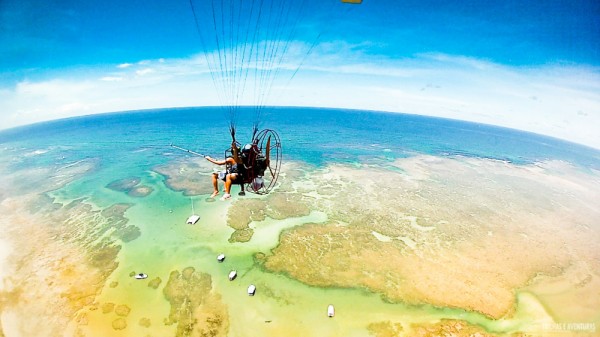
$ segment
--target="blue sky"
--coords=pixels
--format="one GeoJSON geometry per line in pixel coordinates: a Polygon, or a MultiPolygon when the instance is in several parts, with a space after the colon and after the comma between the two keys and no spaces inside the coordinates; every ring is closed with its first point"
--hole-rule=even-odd
{"type": "MultiPolygon", "coordinates": [[[[506,64],[526,65],[559,62],[585,63],[598,65],[600,61],[600,3],[592,0],[509,1],[435,1],[365,0],[362,5],[354,6],[350,12],[339,6],[333,7],[329,14],[337,12],[338,16],[324,22],[328,39],[342,38],[352,43],[371,41],[380,48],[373,47],[373,52],[386,54],[395,57],[410,57],[415,54],[432,52],[472,56],[506,64]]],[[[114,1],[68,1],[3,0],[0,4],[0,38],[1,70],[23,70],[42,67],[50,68],[92,64],[131,62],[143,59],[182,57],[198,52],[197,36],[188,0],[162,1],[114,1]]]]}
{"type": "MultiPolygon", "coordinates": [[[[600,3],[594,0],[498,1],[434,1],[366,0],[360,5],[341,5],[337,0],[313,1],[297,38],[311,44],[317,31],[323,32],[319,43],[291,85],[296,95],[284,92],[271,104],[337,106],[424,114],[496,124],[557,136],[600,148],[600,131],[589,126],[600,120],[600,99],[596,93],[600,87],[600,3]],[[345,97],[343,93],[354,90],[369,91],[370,98],[345,97]],[[317,92],[314,81],[327,85],[317,92]],[[557,107],[556,95],[567,99],[557,107]]],[[[188,0],[152,1],[84,1],[66,0],[56,1],[0,0],[0,128],[75,115],[130,109],[176,106],[220,104],[197,95],[198,91],[209,90],[210,80],[202,70],[201,46],[188,0]]]]}

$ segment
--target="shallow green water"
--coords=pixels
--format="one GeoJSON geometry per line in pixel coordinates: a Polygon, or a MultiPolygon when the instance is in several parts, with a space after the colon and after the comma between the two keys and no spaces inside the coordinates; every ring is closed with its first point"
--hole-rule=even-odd
{"type": "MultiPolygon", "coordinates": [[[[100,306],[105,303],[125,304],[132,309],[127,319],[128,327],[118,333],[112,329],[111,322],[117,317],[114,313],[104,314],[101,309],[91,311],[85,308],[90,323],[83,329],[93,335],[99,336],[109,332],[116,336],[137,335],[152,331],[153,335],[173,335],[175,326],[165,326],[162,321],[168,316],[170,307],[162,292],[171,271],[183,269],[190,266],[201,272],[211,274],[214,291],[220,294],[229,312],[231,336],[248,335],[248,331],[253,331],[252,335],[278,336],[285,331],[287,335],[308,336],[368,336],[367,325],[372,322],[385,321],[400,322],[404,324],[432,322],[441,319],[460,319],[483,327],[491,332],[512,332],[531,324],[531,317],[542,317],[546,315],[533,296],[521,295],[519,311],[511,320],[491,320],[479,314],[457,309],[385,303],[380,296],[361,289],[340,289],[311,287],[281,275],[266,272],[253,262],[253,255],[258,252],[268,252],[277,245],[282,230],[307,223],[319,223],[327,220],[325,213],[313,212],[309,216],[279,220],[267,219],[249,224],[255,231],[253,238],[247,243],[228,243],[232,229],[226,225],[227,209],[231,202],[208,202],[205,196],[188,197],[167,188],[161,175],[147,173],[141,181],[155,190],[144,198],[129,197],[122,192],[100,191],[88,199],[104,206],[115,200],[135,204],[126,213],[129,223],[140,228],[142,233],[138,239],[124,244],[118,258],[119,266],[108,280],[97,300],[100,306]],[[197,214],[202,217],[194,226],[184,222],[191,213],[191,199],[197,214]],[[162,282],[158,289],[148,288],[148,281],[160,276],[162,282]],[[245,293],[249,284],[257,285],[257,296],[251,297],[245,293]],[[148,280],[136,280],[129,275],[133,272],[149,274],[148,280]],[[328,304],[335,304],[336,318],[326,317],[328,304]],[[150,318],[151,329],[139,326],[140,318],[150,318]],[[226,277],[231,270],[237,270],[238,276],[233,282],[226,277]],[[216,256],[221,253],[227,254],[224,263],[217,263],[216,256]],[[118,282],[118,287],[110,287],[111,282],[118,282]]],[[[80,185],[75,184],[56,192],[59,196],[80,195],[80,185]]]]}

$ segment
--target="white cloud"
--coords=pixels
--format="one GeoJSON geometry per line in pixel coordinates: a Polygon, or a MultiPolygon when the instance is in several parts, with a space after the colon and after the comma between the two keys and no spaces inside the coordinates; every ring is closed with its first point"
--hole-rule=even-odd
{"type": "Polygon", "coordinates": [[[89,106],[86,104],[82,102],[71,102],[57,107],[57,110],[62,114],[77,114],[81,112],[84,112],[89,110],[89,106]]]}
{"type": "Polygon", "coordinates": [[[136,73],[138,76],[142,76],[155,72],[153,69],[149,68],[146,68],[138,70],[137,69],[136,73]]]}
{"type": "MultiPolygon", "coordinates": [[[[330,44],[315,49],[293,81],[289,82],[290,75],[304,57],[302,45],[293,46],[291,55],[297,57],[294,66],[293,58],[281,73],[266,104],[279,105],[334,107],[400,112],[466,120],[514,128],[548,135],[600,148],[600,70],[594,67],[551,65],[536,67],[509,67],[467,57],[438,54],[427,54],[400,60],[366,55],[355,46],[330,44]]],[[[214,88],[204,55],[198,55],[185,59],[168,59],[146,60],[133,64],[124,63],[109,71],[103,68],[65,73],[59,78],[39,82],[23,81],[9,90],[0,90],[0,124],[4,128],[45,120],[85,114],[137,109],[213,105],[223,104],[214,88]]],[[[239,104],[254,104],[252,86],[254,82],[248,79],[245,95],[240,96],[239,104]]]]}
{"type": "Polygon", "coordinates": [[[120,81],[124,80],[124,78],[119,76],[103,76],[105,77],[101,77],[100,80],[110,82],[120,81]]]}

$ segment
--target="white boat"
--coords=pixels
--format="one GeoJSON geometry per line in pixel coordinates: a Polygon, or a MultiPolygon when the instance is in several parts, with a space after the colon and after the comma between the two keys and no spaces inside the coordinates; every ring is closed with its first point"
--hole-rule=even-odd
{"type": "Polygon", "coordinates": [[[149,276],[148,275],[143,273],[138,273],[140,274],[136,274],[135,277],[137,279],[145,279],[149,276]]]}
{"type": "Polygon", "coordinates": [[[232,270],[229,274],[229,279],[230,281],[234,280],[237,276],[237,272],[236,270],[232,270]]]}
{"type": "Polygon", "coordinates": [[[194,199],[190,198],[192,211],[192,215],[187,219],[187,224],[191,224],[192,225],[196,223],[200,218],[200,216],[199,215],[195,215],[193,200],[194,199]]]}
{"type": "Polygon", "coordinates": [[[248,288],[248,295],[250,296],[254,296],[256,291],[256,289],[255,285],[251,284],[248,288]]]}
{"type": "Polygon", "coordinates": [[[192,225],[198,222],[200,218],[200,216],[198,215],[194,215],[190,216],[187,220],[187,224],[192,224],[192,225]]]}
{"type": "Polygon", "coordinates": [[[328,317],[334,317],[335,313],[335,311],[334,306],[330,304],[328,307],[327,312],[328,317]]]}
{"type": "Polygon", "coordinates": [[[225,255],[223,254],[221,254],[217,256],[218,263],[219,262],[223,262],[225,258],[225,255]]]}

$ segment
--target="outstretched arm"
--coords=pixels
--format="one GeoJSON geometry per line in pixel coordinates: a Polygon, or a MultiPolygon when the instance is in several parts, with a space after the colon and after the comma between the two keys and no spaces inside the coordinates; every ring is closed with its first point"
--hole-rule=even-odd
{"type": "Polygon", "coordinates": [[[206,159],[210,162],[217,165],[224,165],[226,164],[226,160],[219,160],[213,159],[213,158],[209,156],[205,156],[205,160],[206,159]]]}

